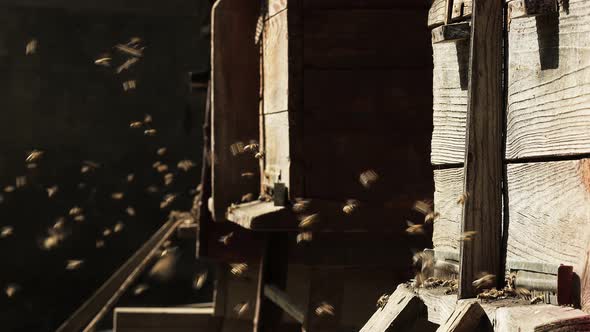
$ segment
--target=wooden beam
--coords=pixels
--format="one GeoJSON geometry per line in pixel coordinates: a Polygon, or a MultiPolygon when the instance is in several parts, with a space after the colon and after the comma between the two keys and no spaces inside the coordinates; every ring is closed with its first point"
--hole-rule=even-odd
{"type": "Polygon", "coordinates": [[[260,271],[258,278],[258,289],[257,294],[253,328],[253,332],[269,332],[280,331],[280,327],[282,314],[282,309],[265,296],[265,289],[267,284],[272,284],[276,289],[283,290],[286,288],[288,267],[288,252],[287,233],[276,233],[274,234],[268,234],[268,236],[264,252],[261,258],[260,271]]]}
{"type": "Polygon", "coordinates": [[[533,16],[544,15],[558,12],[558,5],[556,0],[513,0],[508,3],[508,15],[510,19],[522,17],[528,17],[533,16]]]}
{"type": "Polygon", "coordinates": [[[373,332],[396,331],[409,331],[413,325],[415,321],[421,317],[425,316],[426,308],[424,304],[417,295],[412,292],[402,284],[398,286],[395,292],[391,294],[386,304],[383,308],[379,308],[375,313],[363,327],[359,332],[373,332]]]}
{"type": "Polygon", "coordinates": [[[453,313],[448,318],[437,330],[437,332],[467,332],[476,331],[480,332],[493,331],[493,327],[484,310],[478,302],[470,300],[471,301],[460,301],[453,313]]]}
{"type": "Polygon", "coordinates": [[[270,300],[288,314],[299,323],[303,324],[304,320],[304,311],[291,301],[286,293],[277,287],[273,285],[265,285],[264,290],[264,294],[266,298],[270,300]]]}
{"type": "Polygon", "coordinates": [[[477,235],[472,241],[461,241],[459,298],[468,298],[477,295],[472,283],[480,273],[495,274],[500,280],[503,273],[501,262],[502,194],[502,135],[503,85],[501,72],[503,59],[502,48],[503,22],[503,1],[475,0],[473,6],[470,58],[468,77],[469,85],[465,161],[464,172],[465,180],[464,195],[469,195],[464,204],[461,232],[474,231],[477,235]]]}
{"type": "Polygon", "coordinates": [[[432,43],[434,44],[442,42],[446,42],[467,39],[469,38],[471,32],[470,23],[468,22],[461,22],[452,24],[444,25],[433,29],[431,33],[432,35],[432,43]]]}

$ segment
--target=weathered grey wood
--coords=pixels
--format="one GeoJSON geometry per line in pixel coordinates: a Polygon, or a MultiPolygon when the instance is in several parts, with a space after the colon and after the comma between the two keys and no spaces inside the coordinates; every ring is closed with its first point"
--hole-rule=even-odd
{"type": "Polygon", "coordinates": [[[240,202],[241,196],[249,192],[258,192],[258,181],[244,181],[241,175],[244,170],[256,170],[259,162],[249,154],[233,155],[229,147],[239,141],[248,142],[259,137],[259,125],[257,116],[259,112],[259,50],[253,41],[256,24],[260,9],[260,1],[246,2],[235,0],[221,0],[216,2],[212,12],[212,114],[212,174],[211,178],[212,186],[213,217],[215,221],[225,221],[225,213],[230,204],[240,202]]]}
{"type": "Polygon", "coordinates": [[[585,268],[590,247],[590,160],[582,160],[513,164],[507,165],[507,177],[509,218],[507,258],[511,260],[538,262],[555,266],[561,264],[572,265],[582,281],[582,297],[589,292],[587,280],[590,276],[585,268]]]}
{"type": "Polygon", "coordinates": [[[264,115],[264,175],[263,184],[271,188],[274,188],[274,183],[279,182],[285,183],[287,188],[291,188],[291,141],[293,127],[289,110],[281,112],[264,115]]]}
{"type": "Polygon", "coordinates": [[[266,285],[264,288],[264,295],[274,303],[298,322],[300,323],[304,323],[304,311],[291,301],[286,293],[275,286],[271,285],[266,285]]]}
{"type": "Polygon", "coordinates": [[[462,241],[461,245],[459,294],[460,298],[474,297],[475,293],[472,283],[482,271],[499,276],[503,274],[500,266],[501,248],[502,210],[502,143],[503,85],[501,71],[502,65],[503,3],[499,1],[474,0],[472,23],[467,121],[464,175],[465,179],[465,191],[469,196],[464,203],[461,228],[461,232],[472,231],[477,232],[477,241],[462,241]]]}
{"type": "MultiPolygon", "coordinates": [[[[272,17],[265,23],[263,43],[263,80],[264,84],[263,93],[263,112],[266,114],[279,112],[288,110],[289,92],[289,67],[288,60],[289,44],[288,35],[289,31],[288,26],[288,11],[284,10],[272,17]]],[[[269,11],[271,6],[269,3],[269,11]]],[[[280,1],[274,1],[275,3],[280,1]]]]}
{"type": "Polygon", "coordinates": [[[433,124],[431,162],[436,165],[464,163],[467,104],[467,74],[469,63],[469,40],[461,40],[453,43],[440,43],[432,45],[434,65],[433,76],[433,124]]]}
{"type": "Polygon", "coordinates": [[[172,217],[135,253],[86,301],[64,322],[60,326],[56,331],[61,332],[77,332],[82,331],[87,332],[92,331],[101,320],[114,306],[116,302],[140,275],[146,268],[164,242],[173,235],[177,226],[182,221],[172,217]]]}
{"type": "Polygon", "coordinates": [[[187,332],[197,330],[216,332],[217,330],[213,328],[214,323],[213,312],[213,308],[148,308],[126,307],[120,307],[114,309],[113,322],[114,331],[121,332],[126,332],[140,330],[157,332],[172,331],[182,331],[187,332]]]}
{"type": "Polygon", "coordinates": [[[408,327],[424,313],[425,309],[424,303],[420,299],[420,298],[402,285],[399,285],[395,292],[391,294],[385,307],[377,309],[375,313],[363,327],[359,332],[373,332],[396,331],[406,331],[408,327]]]}
{"type": "Polygon", "coordinates": [[[566,6],[562,5],[558,14],[527,18],[512,19],[509,34],[509,72],[506,150],[506,159],[516,159],[537,156],[547,156],[590,153],[590,117],[588,111],[590,104],[590,36],[587,32],[590,21],[590,2],[583,0],[569,0],[566,6]]]}
{"type": "Polygon", "coordinates": [[[557,0],[513,0],[508,2],[508,18],[513,19],[523,17],[543,15],[551,14],[556,13],[558,9],[557,0]]]}
{"type": "Polygon", "coordinates": [[[495,331],[502,332],[515,331],[528,332],[557,331],[561,332],[586,331],[590,331],[590,316],[580,310],[575,309],[568,307],[562,307],[550,305],[530,305],[526,306],[522,306],[498,308],[495,313],[495,331]]]}
{"type": "Polygon", "coordinates": [[[453,41],[469,39],[471,28],[469,22],[460,22],[441,26],[437,27],[432,30],[432,43],[434,44],[444,42],[449,42],[453,41]]]}
{"type": "MultiPolygon", "coordinates": [[[[434,0],[430,8],[428,16],[428,20],[427,25],[431,28],[445,24],[445,19],[447,10],[446,8],[447,0],[434,0]]],[[[472,0],[448,0],[451,1],[453,6],[452,8],[451,21],[455,21],[464,20],[471,16],[472,8],[472,0]]]]}
{"type": "Polygon", "coordinates": [[[267,3],[268,13],[268,17],[271,18],[274,16],[287,9],[289,0],[265,0],[267,3]]]}
{"type": "Polygon", "coordinates": [[[464,178],[463,168],[448,168],[450,169],[434,170],[435,187],[434,200],[434,210],[440,214],[434,222],[432,242],[436,251],[445,251],[459,254],[459,250],[461,230],[461,221],[462,205],[458,203],[458,199],[462,195],[464,188],[463,182],[464,178]]]}
{"type": "Polygon", "coordinates": [[[442,325],[454,311],[457,303],[457,298],[456,294],[446,294],[446,289],[440,288],[430,289],[420,288],[416,290],[418,295],[427,307],[427,320],[438,325],[442,325]]]}
{"type": "Polygon", "coordinates": [[[466,332],[479,331],[477,332],[493,331],[493,327],[484,310],[478,302],[471,300],[467,301],[459,301],[459,302],[454,311],[448,318],[437,330],[437,332],[466,332]]]}

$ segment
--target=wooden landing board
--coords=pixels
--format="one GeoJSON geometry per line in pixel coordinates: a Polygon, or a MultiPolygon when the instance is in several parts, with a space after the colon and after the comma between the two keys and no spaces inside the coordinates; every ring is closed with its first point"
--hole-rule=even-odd
{"type": "Polygon", "coordinates": [[[416,295],[409,291],[404,287],[398,287],[394,293],[390,295],[387,303],[383,308],[379,308],[375,313],[363,327],[359,332],[373,332],[394,331],[405,331],[424,313],[425,309],[424,303],[416,295]]]}
{"type": "Polygon", "coordinates": [[[225,221],[225,210],[232,203],[240,202],[241,197],[247,193],[258,193],[259,181],[246,180],[240,175],[244,172],[253,172],[258,180],[258,160],[249,154],[239,154],[234,156],[230,147],[239,141],[247,143],[251,140],[259,140],[259,125],[258,121],[259,103],[259,49],[253,42],[260,2],[246,2],[238,0],[222,0],[216,2],[212,12],[212,109],[211,113],[212,143],[212,174],[211,178],[212,184],[213,209],[212,214],[215,221],[225,221]]]}
{"type": "Polygon", "coordinates": [[[506,159],[514,159],[543,156],[555,156],[590,153],[590,35],[587,31],[590,24],[590,2],[583,0],[571,0],[560,4],[559,13],[542,16],[512,19],[508,35],[509,41],[508,103],[507,118],[506,159]]]}

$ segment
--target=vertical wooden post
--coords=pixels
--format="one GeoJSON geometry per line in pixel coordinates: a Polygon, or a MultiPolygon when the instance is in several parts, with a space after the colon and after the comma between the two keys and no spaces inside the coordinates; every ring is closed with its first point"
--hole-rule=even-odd
{"type": "Polygon", "coordinates": [[[285,290],[286,288],[288,264],[288,240],[287,233],[269,233],[267,237],[264,250],[261,259],[255,312],[254,321],[254,332],[268,332],[281,331],[280,327],[283,310],[264,295],[264,289],[266,285],[272,285],[278,289],[285,290]]]}
{"type": "Polygon", "coordinates": [[[461,241],[460,252],[460,275],[459,298],[468,298],[477,295],[472,283],[481,273],[493,274],[502,279],[501,257],[502,205],[502,127],[503,101],[502,72],[503,0],[474,0],[473,4],[470,59],[466,146],[464,175],[465,192],[468,196],[464,204],[461,232],[473,231],[477,232],[472,241],[461,241]]]}

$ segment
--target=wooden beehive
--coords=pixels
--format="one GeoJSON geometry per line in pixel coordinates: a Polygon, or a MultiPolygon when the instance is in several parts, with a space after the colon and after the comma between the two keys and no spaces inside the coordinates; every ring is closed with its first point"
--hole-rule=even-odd
{"type": "MultiPolygon", "coordinates": [[[[588,302],[586,292],[588,257],[590,246],[590,188],[589,184],[590,120],[588,93],[586,86],[590,83],[587,28],[589,21],[590,2],[581,0],[557,3],[549,1],[507,1],[508,13],[506,68],[506,96],[504,168],[504,238],[507,270],[520,270],[525,264],[530,272],[555,275],[559,264],[572,265],[582,284],[581,303],[587,310],[588,302]]],[[[434,170],[435,188],[435,206],[441,218],[435,223],[433,241],[436,251],[458,255],[462,206],[456,201],[463,192],[463,171],[467,93],[466,79],[469,56],[469,39],[433,44],[434,58],[434,127],[432,139],[431,163],[439,169],[434,170]]],[[[429,20],[432,28],[443,23],[437,8],[444,7],[444,1],[434,1],[429,20]]],[[[471,8],[467,2],[463,8],[471,8]]]]}

